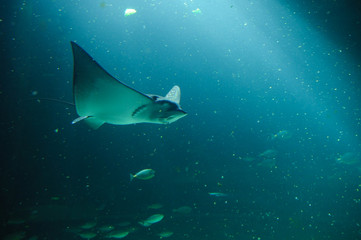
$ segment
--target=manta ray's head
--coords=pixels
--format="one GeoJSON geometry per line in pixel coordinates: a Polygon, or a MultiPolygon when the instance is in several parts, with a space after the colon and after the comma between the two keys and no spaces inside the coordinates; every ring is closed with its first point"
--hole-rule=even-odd
{"type": "Polygon", "coordinates": [[[181,109],[180,105],[178,103],[162,98],[160,98],[155,101],[154,107],[155,106],[157,110],[153,112],[152,116],[151,117],[159,123],[164,124],[168,124],[174,122],[188,114],[185,111],[181,109]]]}

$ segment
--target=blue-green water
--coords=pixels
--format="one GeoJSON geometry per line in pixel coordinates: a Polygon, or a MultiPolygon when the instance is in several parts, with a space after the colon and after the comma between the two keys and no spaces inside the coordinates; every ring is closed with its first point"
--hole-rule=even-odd
{"type": "Polygon", "coordinates": [[[168,239],[250,240],[289,239],[361,239],[361,85],[361,6],[355,1],[251,1],[157,1],[138,0],[112,1],[28,1],[0,3],[1,79],[0,85],[1,111],[1,232],[1,239],[82,239],[82,233],[93,239],[108,239],[104,225],[130,232],[124,239],[159,239],[158,234],[164,231],[174,232],[168,239]],[[182,91],[181,105],[189,115],[169,125],[144,124],[119,126],[105,124],[97,130],[92,130],[84,123],[70,124],[77,116],[74,106],[43,100],[49,98],[72,102],[72,80],[73,62],[70,41],[76,41],[108,71],[118,79],[142,92],[165,95],[173,85],[179,85],[182,91]],[[149,180],[129,179],[129,174],[147,168],[155,169],[155,177],[149,180]],[[163,214],[164,218],[148,228],[137,223],[154,214],[163,214]],[[137,9],[132,16],[123,16],[127,8],[137,9]],[[81,228],[86,223],[95,223],[87,230],[81,228]],[[161,204],[157,210],[148,207],[152,204],[161,204]],[[208,194],[213,192],[226,194],[219,197],[208,194]],[[198,7],[201,13],[193,13],[198,7]]]}

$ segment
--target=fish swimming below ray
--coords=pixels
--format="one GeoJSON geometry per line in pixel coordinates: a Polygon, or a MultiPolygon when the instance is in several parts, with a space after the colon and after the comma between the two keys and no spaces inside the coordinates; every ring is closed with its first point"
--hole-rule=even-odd
{"type": "Polygon", "coordinates": [[[157,235],[162,239],[163,238],[167,238],[173,235],[173,232],[171,231],[164,231],[158,234],[157,235]]]}
{"type": "Polygon", "coordinates": [[[167,93],[165,97],[151,94],[144,94],[130,87],[113,77],[107,72],[84,50],[75,42],[71,42],[74,60],[73,88],[74,99],[77,113],[80,116],[72,122],[73,124],[82,121],[84,121],[94,129],[98,128],[105,123],[119,125],[124,125],[140,123],[145,123],[168,124],[174,122],[188,114],[180,108],[180,100],[181,94],[179,86],[175,86],[167,93]]]}
{"type": "Polygon", "coordinates": [[[104,237],[108,238],[112,238],[119,239],[126,237],[129,233],[129,231],[125,230],[115,230],[109,233],[104,237]]]}
{"type": "Polygon", "coordinates": [[[163,205],[159,203],[156,203],[152,204],[146,207],[149,209],[153,209],[156,210],[164,207],[163,206],[163,205]]]}
{"type": "Polygon", "coordinates": [[[152,169],[144,169],[140,171],[134,175],[132,174],[130,174],[130,181],[131,181],[135,178],[143,180],[148,180],[154,177],[155,175],[155,171],[152,169]]]}
{"type": "Polygon", "coordinates": [[[178,208],[172,210],[172,212],[176,213],[185,214],[190,214],[192,212],[192,208],[188,206],[182,206],[178,208]]]}
{"type": "Polygon", "coordinates": [[[222,197],[228,197],[228,194],[217,192],[211,192],[207,194],[211,195],[209,196],[222,197]]]}
{"type": "Polygon", "coordinates": [[[139,222],[137,222],[141,225],[145,227],[148,227],[155,223],[159,222],[160,221],[164,218],[164,215],[162,214],[155,214],[149,217],[145,220],[139,222]]]}

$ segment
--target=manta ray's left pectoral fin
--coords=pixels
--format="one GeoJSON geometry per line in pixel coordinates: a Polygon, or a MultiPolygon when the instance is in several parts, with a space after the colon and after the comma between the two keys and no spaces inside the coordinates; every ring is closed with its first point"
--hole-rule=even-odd
{"type": "Polygon", "coordinates": [[[96,117],[88,116],[81,116],[77,118],[72,121],[72,124],[75,124],[83,120],[92,128],[94,129],[98,129],[100,126],[104,124],[104,121],[101,121],[95,118],[96,117]]]}

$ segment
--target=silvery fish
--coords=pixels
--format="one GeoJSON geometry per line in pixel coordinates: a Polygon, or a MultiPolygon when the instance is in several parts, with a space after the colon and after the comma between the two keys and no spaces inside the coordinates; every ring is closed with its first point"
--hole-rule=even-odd
{"type": "Polygon", "coordinates": [[[183,206],[172,210],[172,212],[184,214],[188,214],[191,213],[192,209],[191,207],[187,206],[183,206]]]}
{"type": "Polygon", "coordinates": [[[81,238],[86,239],[91,239],[97,236],[97,234],[93,232],[83,232],[78,234],[81,238]]]}
{"type": "Polygon", "coordinates": [[[292,136],[292,134],[287,130],[280,130],[280,131],[276,133],[271,135],[271,140],[282,139],[286,140],[291,138],[292,136]]]}
{"type": "Polygon", "coordinates": [[[135,178],[143,180],[147,180],[153,178],[155,175],[155,171],[151,169],[146,169],[142,170],[135,174],[136,175],[130,174],[130,181],[131,181],[135,178]]]}
{"type": "Polygon", "coordinates": [[[114,226],[112,225],[104,225],[100,227],[99,226],[99,231],[102,232],[109,232],[113,230],[114,230],[114,226]]]}
{"type": "Polygon", "coordinates": [[[113,231],[107,234],[106,237],[107,238],[116,238],[118,239],[126,237],[129,233],[129,231],[123,230],[116,230],[114,231],[113,231]]]}
{"type": "Polygon", "coordinates": [[[155,214],[149,217],[145,220],[144,221],[140,221],[139,224],[145,227],[149,227],[151,225],[160,221],[164,218],[164,215],[160,214],[155,214]]]}
{"type": "Polygon", "coordinates": [[[228,194],[217,192],[210,192],[209,194],[210,196],[223,197],[227,197],[228,195],[228,194]]]}
{"type": "Polygon", "coordinates": [[[277,150],[271,149],[269,149],[259,154],[258,156],[264,158],[273,158],[277,156],[277,150]]]}
{"type": "Polygon", "coordinates": [[[173,235],[173,232],[169,231],[164,231],[160,233],[157,235],[161,238],[165,238],[169,237],[173,235]]]}
{"type": "Polygon", "coordinates": [[[268,168],[272,168],[276,166],[276,159],[274,158],[267,158],[263,160],[256,165],[264,167],[268,168]]]}
{"type": "Polygon", "coordinates": [[[163,205],[158,203],[155,203],[150,205],[146,208],[151,209],[159,209],[163,207],[163,205]]]}
{"type": "Polygon", "coordinates": [[[90,229],[96,226],[97,223],[94,221],[89,221],[91,222],[87,222],[80,226],[80,228],[85,229],[90,229]]]}
{"type": "Polygon", "coordinates": [[[359,153],[352,152],[348,152],[344,154],[339,156],[340,157],[336,158],[336,162],[339,163],[347,165],[358,165],[356,164],[361,163],[361,157],[359,153]]]}

